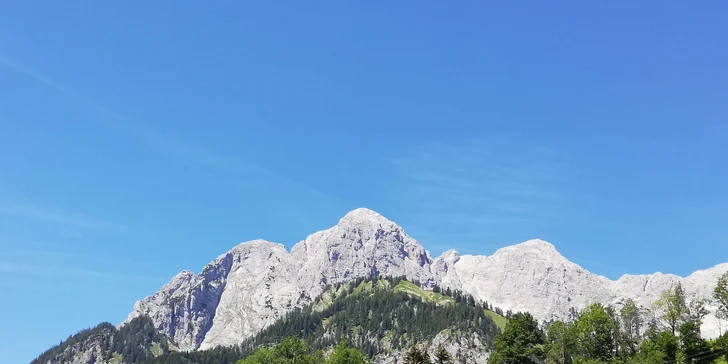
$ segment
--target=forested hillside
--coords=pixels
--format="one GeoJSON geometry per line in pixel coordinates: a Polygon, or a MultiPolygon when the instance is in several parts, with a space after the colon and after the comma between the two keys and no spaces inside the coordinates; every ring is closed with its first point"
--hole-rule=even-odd
{"type": "Polygon", "coordinates": [[[140,363],[151,357],[164,354],[170,352],[170,345],[168,339],[157,331],[152,321],[147,317],[138,317],[119,329],[109,323],[102,323],[93,328],[84,330],[70,337],[60,344],[48,350],[31,362],[31,364],[64,363],[74,362],[93,363],[140,363]]]}
{"type": "Polygon", "coordinates": [[[728,364],[728,333],[714,340],[706,340],[699,329],[710,305],[714,305],[720,317],[728,318],[728,272],[719,279],[710,301],[688,297],[683,286],[678,284],[664,291],[646,313],[630,300],[617,307],[595,303],[572,315],[569,320],[540,323],[529,313],[506,313],[459,291],[443,290],[439,287],[429,290],[403,278],[359,278],[349,283],[329,287],[309,305],[293,310],[254,336],[237,345],[192,352],[173,351],[174,345],[156,329],[149,317],[138,317],[119,329],[108,323],[80,332],[38,357],[31,364],[87,363],[130,364],[270,364],[288,363],[315,364],[401,363],[418,364],[441,363],[542,364],[728,364]]]}
{"type": "Polygon", "coordinates": [[[458,291],[425,290],[402,278],[360,278],[350,283],[330,287],[311,305],[292,311],[252,338],[237,346],[189,353],[176,352],[150,359],[148,363],[162,364],[177,363],[194,363],[198,364],[231,363],[247,357],[257,349],[263,347],[270,347],[292,337],[301,338],[311,352],[325,351],[344,341],[361,352],[368,358],[391,355],[400,355],[416,343],[427,343],[438,337],[444,342],[450,339],[468,338],[460,341],[463,346],[463,352],[469,348],[487,352],[500,329],[492,317],[497,317],[503,323],[506,319],[488,309],[498,310],[485,303],[477,303],[473,298],[458,291]]]}

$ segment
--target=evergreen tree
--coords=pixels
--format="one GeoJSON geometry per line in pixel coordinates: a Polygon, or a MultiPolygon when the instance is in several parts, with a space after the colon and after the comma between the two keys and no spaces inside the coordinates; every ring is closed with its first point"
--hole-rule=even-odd
{"type": "Polygon", "coordinates": [[[439,346],[436,352],[435,353],[435,357],[437,364],[448,364],[452,363],[452,358],[450,354],[443,346],[439,346]]]}
{"type": "Polygon", "coordinates": [[[494,364],[534,364],[544,359],[544,339],[543,334],[538,327],[537,323],[529,313],[517,313],[512,316],[503,332],[496,337],[494,344],[494,350],[491,355],[489,363],[494,364]]]}
{"type": "Polygon", "coordinates": [[[415,345],[414,345],[406,352],[404,359],[404,364],[431,364],[429,356],[425,350],[422,350],[415,345]]]}
{"type": "Polygon", "coordinates": [[[702,299],[695,299],[690,302],[688,309],[688,320],[698,324],[699,327],[704,318],[708,314],[708,310],[705,307],[706,301],[702,299]]]}
{"type": "Polygon", "coordinates": [[[622,357],[632,357],[637,353],[639,340],[639,333],[642,322],[635,303],[632,299],[628,299],[620,311],[621,326],[623,331],[622,336],[622,350],[623,348],[622,357]]]}
{"type": "Polygon", "coordinates": [[[679,329],[680,337],[680,350],[685,356],[685,364],[706,364],[712,362],[712,357],[704,355],[711,352],[708,344],[700,335],[700,323],[695,321],[689,321],[682,324],[679,329]]]}

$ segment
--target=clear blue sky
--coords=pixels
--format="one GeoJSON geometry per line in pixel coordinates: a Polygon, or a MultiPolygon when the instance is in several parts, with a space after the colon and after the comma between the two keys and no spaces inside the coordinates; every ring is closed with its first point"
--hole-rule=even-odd
{"type": "Polygon", "coordinates": [[[365,205],[399,223],[435,255],[452,247],[464,253],[490,254],[499,247],[538,237],[551,241],[568,258],[597,273],[616,279],[623,273],[669,272],[683,275],[728,260],[728,46],[728,6],[723,2],[529,2],[356,2],[260,2],[246,7],[239,1],[179,1],[53,2],[7,1],[0,5],[0,313],[0,352],[4,363],[24,363],[77,330],[105,321],[120,323],[138,299],[153,293],[182,268],[198,272],[210,260],[240,242],[261,237],[290,246],[308,234],[335,224],[348,210],[365,205]]]}

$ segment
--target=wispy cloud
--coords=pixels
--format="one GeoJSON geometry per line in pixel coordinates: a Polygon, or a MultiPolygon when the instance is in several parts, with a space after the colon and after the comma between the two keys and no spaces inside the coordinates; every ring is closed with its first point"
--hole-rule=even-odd
{"type": "Polygon", "coordinates": [[[6,56],[0,55],[0,64],[10,68],[17,72],[34,79],[39,82],[55,89],[60,92],[64,93],[68,93],[67,89],[58,83],[46,76],[27,67],[20,63],[14,61],[6,56]]]}
{"type": "Polygon", "coordinates": [[[24,250],[19,252],[26,256],[41,256],[59,259],[70,260],[86,260],[92,257],[89,256],[72,252],[55,251],[47,250],[24,250]]]}
{"type": "Polygon", "coordinates": [[[0,214],[5,215],[32,219],[55,223],[65,224],[78,227],[98,229],[129,230],[126,226],[110,222],[79,214],[65,212],[50,208],[30,205],[10,204],[0,204],[0,214]]]}
{"type": "Polygon", "coordinates": [[[387,182],[398,191],[394,194],[406,202],[401,205],[412,207],[408,215],[419,224],[423,231],[440,231],[432,235],[450,236],[454,233],[466,232],[481,236],[503,236],[503,231],[523,230],[550,217],[548,213],[557,205],[563,191],[560,185],[566,178],[567,170],[557,150],[544,146],[528,145],[502,135],[491,139],[466,141],[460,144],[450,144],[435,142],[422,146],[390,160],[395,179],[387,182]]]}
{"type": "Polygon", "coordinates": [[[149,277],[133,275],[122,273],[111,272],[89,269],[81,269],[73,267],[63,266],[36,265],[26,264],[20,264],[9,262],[0,262],[0,277],[7,275],[22,276],[39,276],[53,279],[61,277],[64,278],[78,278],[82,279],[91,278],[111,279],[122,280],[157,280],[149,277]]]}
{"type": "Polygon", "coordinates": [[[455,145],[433,143],[412,151],[407,157],[394,159],[392,163],[405,185],[415,194],[422,197],[421,205],[442,208],[475,207],[481,212],[478,216],[498,216],[500,220],[504,217],[522,216],[531,211],[534,205],[553,198],[556,191],[552,188],[553,182],[563,178],[564,169],[555,157],[544,157],[543,147],[536,148],[514,142],[500,141],[491,143],[481,141],[455,145]]]}
{"type": "Polygon", "coordinates": [[[215,168],[229,172],[253,174],[275,179],[288,186],[312,195],[329,200],[337,200],[336,197],[310,186],[239,157],[223,154],[203,146],[173,136],[128,118],[93,102],[87,98],[73,93],[66,87],[43,74],[5,56],[0,55],[0,64],[73,98],[79,103],[90,109],[95,115],[94,121],[114,132],[132,138],[138,142],[154,148],[161,152],[191,163],[215,168]]]}

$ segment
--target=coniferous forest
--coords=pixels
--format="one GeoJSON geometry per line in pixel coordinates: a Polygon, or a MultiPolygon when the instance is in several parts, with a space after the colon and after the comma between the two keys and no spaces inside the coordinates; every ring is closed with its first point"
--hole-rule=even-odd
{"type": "Polygon", "coordinates": [[[186,353],[173,353],[149,359],[149,364],[190,363],[204,364],[221,363],[234,363],[253,354],[261,348],[275,348],[275,344],[282,343],[292,337],[300,338],[308,350],[314,353],[339,345],[343,342],[362,353],[367,359],[383,352],[408,349],[414,344],[429,341],[445,329],[457,334],[475,333],[484,340],[484,344],[489,348],[500,329],[486,312],[489,308],[502,312],[485,303],[478,303],[470,296],[458,291],[441,290],[438,286],[430,292],[401,277],[387,278],[374,277],[369,278],[359,278],[350,283],[329,287],[324,295],[311,305],[293,310],[267,328],[238,346],[186,353]],[[334,297],[327,303],[327,297],[334,297]]]}
{"type": "Polygon", "coordinates": [[[702,337],[700,327],[710,305],[716,308],[719,318],[728,319],[728,272],[720,278],[710,301],[689,299],[680,283],[665,290],[649,309],[639,307],[630,299],[618,308],[596,303],[570,315],[569,320],[538,323],[528,312],[506,313],[459,291],[437,288],[425,289],[403,278],[360,278],[348,283],[329,287],[313,304],[293,310],[259,333],[236,346],[189,352],[177,352],[165,336],[158,333],[151,319],[140,316],[119,329],[107,323],[82,331],[44,353],[30,364],[69,362],[80,352],[90,353],[89,362],[148,364],[290,364],[296,363],[353,364],[366,363],[378,355],[396,353],[405,364],[454,363],[455,358],[442,347],[428,353],[421,345],[446,332],[452,335],[476,334],[491,353],[490,364],[728,364],[728,332],[713,341],[702,337]]]}

